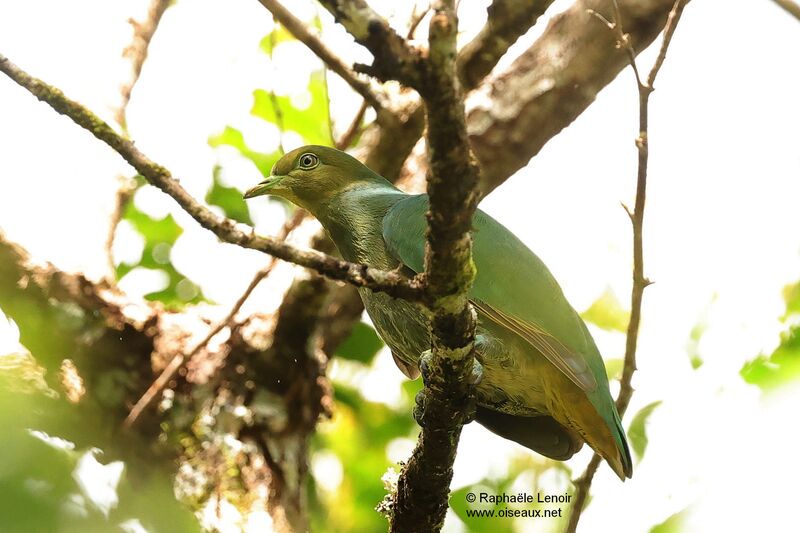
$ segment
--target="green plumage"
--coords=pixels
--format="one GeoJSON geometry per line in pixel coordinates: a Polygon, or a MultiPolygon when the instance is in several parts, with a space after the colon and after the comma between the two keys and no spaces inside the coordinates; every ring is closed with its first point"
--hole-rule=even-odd
{"type": "MultiPolygon", "coordinates": [[[[554,278],[541,260],[500,223],[478,210],[473,220],[473,260],[478,271],[469,296],[478,314],[476,356],[483,366],[483,378],[476,389],[477,421],[496,433],[560,461],[569,458],[586,441],[605,458],[620,477],[631,477],[632,465],[625,437],[609,390],[603,361],[583,321],[568,303],[554,278]]],[[[428,195],[407,195],[348,155],[326,147],[307,146],[288,153],[275,166],[272,176],[246,193],[248,197],[264,194],[278,194],[309,210],[323,225],[345,259],[389,270],[401,265],[410,273],[423,272],[428,195]]],[[[402,371],[409,377],[416,377],[420,354],[430,348],[429,328],[423,310],[410,303],[361,288],[365,308],[402,371]]]]}

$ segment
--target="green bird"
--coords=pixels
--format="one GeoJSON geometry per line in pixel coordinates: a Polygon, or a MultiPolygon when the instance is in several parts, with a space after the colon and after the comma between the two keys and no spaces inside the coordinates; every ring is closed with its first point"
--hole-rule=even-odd
{"type": "MultiPolygon", "coordinates": [[[[603,360],[584,322],[568,302],[546,265],[509,230],[479,209],[473,219],[473,258],[477,272],[469,297],[478,315],[475,356],[482,367],[482,376],[475,386],[476,421],[493,432],[558,461],[570,458],[585,442],[601,455],[621,479],[632,476],[632,460],[620,419],[609,391],[603,360]]],[[[321,146],[305,146],[285,154],[272,168],[271,175],[245,193],[245,199],[267,194],[280,196],[309,211],[320,221],[345,260],[387,270],[401,266],[408,275],[423,272],[428,195],[408,195],[354,158],[338,150],[321,146]]],[[[423,355],[431,348],[429,325],[424,310],[415,304],[361,288],[360,295],[377,332],[387,344],[398,367],[409,379],[415,379],[425,367],[423,355]]]]}

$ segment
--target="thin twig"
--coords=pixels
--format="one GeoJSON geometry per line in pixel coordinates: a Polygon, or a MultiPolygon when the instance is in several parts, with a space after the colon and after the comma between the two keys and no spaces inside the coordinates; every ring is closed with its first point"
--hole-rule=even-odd
{"type": "Polygon", "coordinates": [[[110,216],[108,229],[104,246],[108,272],[107,277],[110,284],[116,282],[116,264],[114,258],[113,250],[117,229],[123,217],[125,208],[132,197],[136,187],[134,180],[127,176],[119,175],[117,177],[118,184],[114,199],[114,205],[110,216]]]}
{"type": "MultiPolygon", "coordinates": [[[[184,354],[176,354],[137,402],[130,411],[124,422],[124,427],[131,427],[147,407],[166,386],[183,365],[185,361],[189,360],[209,343],[211,339],[225,328],[232,325],[236,315],[257,286],[262,281],[271,273],[277,262],[275,258],[271,257],[265,266],[256,273],[247,287],[231,308],[227,315],[211,328],[205,337],[188,352],[184,354]]],[[[306,214],[304,210],[298,209],[291,218],[286,221],[277,235],[277,239],[286,239],[291,232],[304,220],[306,214]]]]}
{"type": "Polygon", "coordinates": [[[278,21],[296,38],[302,42],[334,72],[338,75],[360,95],[377,111],[383,107],[379,98],[373,91],[369,83],[360,78],[335,54],[315,35],[309,31],[308,25],[296,17],[277,0],[258,0],[262,5],[272,13],[274,18],[278,21]]]}
{"type": "Polygon", "coordinates": [[[129,19],[129,23],[133,26],[134,33],[132,41],[124,51],[123,56],[129,59],[131,70],[129,79],[121,85],[120,92],[122,100],[116,109],[114,114],[116,122],[122,127],[123,131],[127,131],[127,122],[126,111],[133,89],[139,78],[144,64],[147,58],[150,43],[166,10],[171,5],[171,0],[152,0],[145,19],[141,22],[134,19],[129,19]]]}
{"type": "Polygon", "coordinates": [[[363,102],[348,128],[339,139],[335,143],[336,148],[340,150],[345,150],[352,144],[358,134],[361,130],[363,120],[368,106],[366,101],[363,102]]]}
{"type": "MultiPolygon", "coordinates": [[[[114,112],[115,120],[119,125],[123,132],[127,134],[127,109],[132,92],[140,77],[143,66],[148,56],[150,43],[158,27],[164,13],[171,3],[171,0],[152,0],[144,21],[128,20],[133,27],[133,39],[123,52],[123,56],[129,60],[130,68],[130,74],[120,87],[120,101],[114,112]]],[[[119,184],[114,199],[114,206],[110,217],[108,230],[104,247],[108,271],[108,282],[113,283],[116,278],[116,267],[113,255],[113,247],[117,228],[122,218],[125,207],[130,200],[135,189],[134,181],[129,176],[118,175],[119,184]]]]}
{"type": "Polygon", "coordinates": [[[800,5],[792,0],[772,0],[787,12],[793,16],[800,21],[800,5]]]}
{"type": "Polygon", "coordinates": [[[355,40],[369,50],[373,56],[373,65],[355,64],[354,71],[371,75],[381,81],[396,80],[412,88],[417,88],[421,83],[426,62],[424,55],[420,50],[410,44],[392,28],[390,24],[373,9],[366,0],[319,0],[320,4],[330,12],[338,23],[342,24],[355,40]]]}
{"type": "Polygon", "coordinates": [[[407,40],[412,40],[419,25],[431,10],[430,4],[424,9],[418,12],[417,11],[418,5],[415,4],[414,9],[411,16],[409,27],[406,37],[407,40]]]}
{"type": "Polygon", "coordinates": [[[133,141],[117,133],[106,123],[85,107],[65,96],[62,91],[31,76],[0,54],[0,70],[21,86],[59,113],[68,117],[114,150],[152,184],[170,196],[203,227],[211,231],[224,241],[263,252],[316,271],[326,277],[412,301],[427,303],[427,294],[423,278],[410,279],[394,271],[387,271],[349,262],[312,250],[302,250],[274,238],[257,236],[251,228],[247,231],[234,221],[217,214],[201,204],[187,192],[166,168],[152,161],[136,147],[133,141]]]}
{"type": "MultiPolygon", "coordinates": [[[[631,383],[636,367],[636,353],[641,315],[641,308],[644,289],[651,283],[644,275],[643,248],[643,229],[649,152],[648,125],[649,98],[653,91],[656,77],[664,61],[671,40],[684,8],[689,0],[676,0],[667,20],[660,52],[644,84],[636,67],[635,54],[627,36],[623,33],[619,17],[619,8],[617,0],[613,0],[615,21],[612,25],[617,34],[621,44],[629,51],[631,64],[636,76],[639,99],[639,134],[636,140],[638,162],[636,194],[633,212],[627,209],[633,228],[633,284],[631,294],[631,313],[626,335],[626,346],[623,371],[620,381],[620,390],[615,404],[621,418],[624,415],[633,393],[631,383]]],[[[574,497],[565,533],[575,533],[581,515],[585,505],[594,476],[600,463],[600,457],[595,453],[582,476],[575,483],[574,497]]]]}

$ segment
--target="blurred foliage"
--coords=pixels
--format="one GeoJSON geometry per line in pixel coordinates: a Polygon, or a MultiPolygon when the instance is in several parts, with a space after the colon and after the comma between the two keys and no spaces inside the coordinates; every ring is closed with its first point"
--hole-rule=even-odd
{"type": "Polygon", "coordinates": [[[616,379],[621,379],[622,374],[624,367],[624,359],[620,358],[612,358],[604,361],[607,376],[610,381],[616,379]]]}
{"type": "Polygon", "coordinates": [[[761,355],[745,364],[740,373],[746,382],[756,385],[765,391],[777,389],[788,383],[800,379],[800,282],[787,287],[784,291],[784,297],[786,301],[786,312],[782,320],[789,326],[781,335],[780,344],[769,356],[761,355]]]}
{"type": "Polygon", "coordinates": [[[335,356],[357,361],[367,364],[371,363],[375,356],[383,346],[383,342],[372,327],[362,322],[360,322],[355,325],[351,334],[339,347],[336,351],[335,356]]]}
{"type": "MultiPolygon", "coordinates": [[[[276,46],[281,43],[295,40],[294,36],[280,24],[276,24],[273,31],[268,34],[260,41],[260,49],[271,57],[276,46]]],[[[319,26],[317,29],[321,29],[319,26]]]]}
{"type": "Polygon", "coordinates": [[[630,316],[630,312],[623,307],[618,298],[612,289],[609,286],[598,299],[585,311],[580,315],[583,319],[590,322],[603,329],[611,331],[626,332],[630,316]]]}
{"type": "Polygon", "coordinates": [[[687,530],[686,526],[687,518],[690,512],[690,508],[686,508],[670,516],[663,522],[651,528],[650,533],[682,533],[687,530]]]}
{"type": "Polygon", "coordinates": [[[262,175],[268,176],[274,163],[280,158],[281,154],[279,150],[268,153],[259,152],[250,148],[245,141],[244,136],[241,131],[231,126],[226,126],[221,133],[214,135],[209,138],[209,145],[213,147],[228,146],[235,148],[243,157],[251,161],[257,168],[262,175]]]}
{"type": "Polygon", "coordinates": [[[647,428],[647,423],[649,418],[654,411],[662,402],[659,400],[651,403],[645,406],[637,412],[630,424],[628,431],[628,437],[631,447],[640,462],[643,457],[648,443],[647,428]]]}
{"type": "MultiPolygon", "coordinates": [[[[302,94],[278,95],[274,90],[254,89],[251,115],[263,120],[278,130],[280,145],[274,150],[266,152],[260,151],[249,144],[241,130],[229,124],[219,133],[209,137],[209,145],[213,147],[227,146],[233,148],[244,158],[252,163],[264,177],[268,176],[273,166],[283,154],[282,138],[289,130],[299,135],[304,144],[332,145],[329,97],[324,69],[314,71],[309,75],[306,92],[302,94]]],[[[240,198],[244,191],[224,185],[219,178],[219,167],[215,171],[214,181],[205,200],[222,208],[226,215],[240,222],[251,223],[250,206],[240,198]]],[[[271,57],[277,47],[295,39],[281,26],[276,24],[275,29],[261,40],[260,49],[271,57]]],[[[268,201],[277,202],[290,209],[292,208],[283,198],[267,196],[268,201]]],[[[319,19],[311,23],[320,29],[319,19]]]]}
{"type": "Polygon", "coordinates": [[[312,531],[328,531],[369,532],[386,530],[386,520],[374,509],[386,493],[381,477],[393,463],[387,458],[387,446],[397,438],[416,439],[417,426],[410,414],[411,399],[405,397],[401,407],[395,408],[366,400],[359,391],[341,382],[336,382],[334,388],[336,404],[333,420],[319,425],[319,431],[314,440],[313,454],[317,454],[324,450],[332,452],[341,464],[344,475],[340,485],[333,491],[325,490],[321,482],[315,483],[311,497],[312,531]]]}
{"type": "Polygon", "coordinates": [[[242,193],[239,189],[225,185],[220,178],[220,167],[215,165],[213,176],[213,182],[206,195],[205,200],[210,205],[221,207],[225,216],[241,223],[252,225],[253,223],[250,215],[249,208],[244,199],[242,193]]]}
{"type": "Polygon", "coordinates": [[[146,299],[161,301],[169,308],[178,308],[205,300],[200,287],[183,275],[173,266],[170,256],[171,250],[183,230],[170,214],[161,219],[156,219],[137,208],[134,202],[127,202],[121,219],[130,223],[133,227],[144,239],[144,248],[138,261],[134,263],[120,263],[117,267],[117,276],[119,280],[135,268],[142,268],[161,271],[166,274],[168,281],[167,285],[164,289],[144,295],[146,299]]]}
{"type": "Polygon", "coordinates": [[[700,352],[700,342],[708,327],[708,323],[711,306],[717,301],[717,296],[715,293],[708,304],[701,313],[696,323],[690,332],[686,348],[687,353],[693,370],[697,370],[702,366],[704,361],[700,352]]]}
{"type": "Polygon", "coordinates": [[[276,125],[284,131],[293,131],[301,135],[304,141],[308,144],[332,145],[329,119],[327,86],[323,72],[319,70],[312,73],[309,79],[306,95],[280,96],[263,89],[258,89],[253,92],[254,100],[251,114],[276,125]]]}
{"type": "MultiPolygon", "coordinates": [[[[71,416],[64,409],[64,402],[49,388],[10,389],[0,387],[0,481],[0,531],[7,533],[82,533],[117,531],[135,531],[138,524],[150,533],[199,532],[197,522],[191,512],[175,500],[168,475],[136,465],[136,476],[129,475],[127,466],[118,461],[104,461],[102,451],[90,447],[78,448],[72,443],[39,430],[43,427],[57,427],[59,422],[70,426],[71,431],[85,435],[89,441],[102,429],[95,427],[95,420],[71,416]]],[[[0,382],[4,382],[21,369],[18,365],[7,365],[6,354],[0,353],[0,382]]],[[[31,355],[27,354],[26,368],[36,364],[31,355]]]]}

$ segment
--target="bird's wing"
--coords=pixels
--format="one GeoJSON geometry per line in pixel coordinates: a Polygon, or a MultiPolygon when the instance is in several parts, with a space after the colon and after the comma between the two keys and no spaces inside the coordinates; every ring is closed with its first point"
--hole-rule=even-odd
{"type": "MultiPolygon", "coordinates": [[[[605,368],[591,338],[587,339],[581,320],[566,300],[559,286],[543,262],[506,228],[481,211],[477,211],[473,221],[473,259],[478,269],[469,298],[484,317],[516,333],[528,342],[551,363],[587,394],[597,389],[598,380],[605,383],[605,368]]],[[[416,195],[400,201],[389,210],[383,222],[383,237],[390,252],[399,260],[416,272],[423,272],[426,223],[425,214],[428,208],[427,195],[416,195]]]]}

